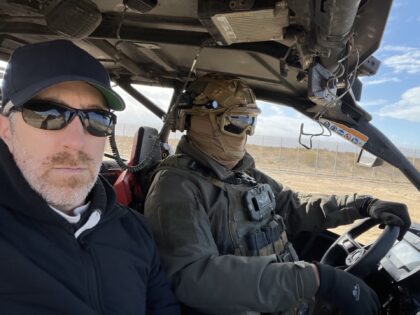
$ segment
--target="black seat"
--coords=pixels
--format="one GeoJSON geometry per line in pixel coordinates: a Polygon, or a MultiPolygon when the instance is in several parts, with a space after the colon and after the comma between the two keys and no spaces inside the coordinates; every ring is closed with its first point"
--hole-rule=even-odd
{"type": "Polygon", "coordinates": [[[132,172],[126,170],[122,172],[113,185],[117,195],[118,202],[122,204],[133,208],[142,212],[143,208],[143,204],[150,184],[150,177],[154,169],[162,159],[161,148],[161,143],[159,139],[157,129],[149,127],[140,127],[134,137],[130,160],[128,163],[129,166],[134,166],[139,165],[139,170],[132,172]]]}
{"type": "MultiPolygon", "coordinates": [[[[137,139],[135,139],[136,145],[134,152],[133,162],[132,166],[143,162],[147,159],[149,159],[148,163],[156,164],[161,161],[161,150],[160,141],[158,138],[158,133],[157,129],[150,127],[140,127],[137,133],[137,139]]],[[[132,149],[132,155],[133,153],[133,148],[132,149]]]]}

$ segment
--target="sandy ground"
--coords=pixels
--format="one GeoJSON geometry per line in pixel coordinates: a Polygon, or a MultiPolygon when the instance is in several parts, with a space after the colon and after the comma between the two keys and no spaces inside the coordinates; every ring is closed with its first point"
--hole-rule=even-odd
{"type": "MultiPolygon", "coordinates": [[[[280,182],[290,187],[295,191],[306,192],[332,194],[350,194],[355,193],[364,194],[368,194],[380,199],[400,202],[405,203],[408,207],[412,221],[420,223],[420,192],[415,189],[413,185],[409,184],[399,184],[376,182],[347,180],[331,177],[316,176],[285,172],[273,172],[273,170],[261,169],[280,182]]],[[[374,229],[360,237],[360,241],[365,242],[369,240],[373,240],[381,231],[374,229]]],[[[349,228],[349,226],[344,226],[332,230],[337,233],[341,233],[349,228]]]]}

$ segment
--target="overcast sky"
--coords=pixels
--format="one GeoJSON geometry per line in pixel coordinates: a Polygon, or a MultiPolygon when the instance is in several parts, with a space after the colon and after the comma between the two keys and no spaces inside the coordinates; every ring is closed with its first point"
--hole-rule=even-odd
{"type": "MultiPolygon", "coordinates": [[[[376,76],[362,78],[363,84],[363,93],[360,105],[366,109],[373,117],[372,123],[376,126],[398,146],[420,148],[420,16],[420,0],[395,0],[391,12],[380,48],[374,55],[381,60],[382,64],[376,76]]],[[[305,131],[319,132],[319,126],[301,114],[285,106],[276,106],[263,102],[257,102],[263,111],[259,119],[256,131],[256,136],[298,137],[301,122],[305,122],[305,131]]],[[[120,132],[127,134],[131,133],[129,125],[142,125],[158,127],[162,124],[154,115],[117,87],[117,91],[125,98],[128,107],[124,112],[118,113],[120,132]]],[[[172,90],[152,87],[140,87],[139,90],[158,104],[161,108],[166,109],[172,94],[172,90]]],[[[0,67],[5,65],[0,62],[0,67]]]]}

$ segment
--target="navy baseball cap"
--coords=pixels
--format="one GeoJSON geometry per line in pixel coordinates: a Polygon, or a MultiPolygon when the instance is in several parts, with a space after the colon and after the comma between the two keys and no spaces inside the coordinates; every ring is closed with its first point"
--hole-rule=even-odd
{"type": "Polygon", "coordinates": [[[125,103],[117,93],[112,90],[108,73],[101,63],[88,53],[74,44],[73,42],[66,40],[55,40],[53,41],[30,44],[17,48],[12,54],[8,62],[3,79],[2,88],[2,109],[5,110],[4,106],[11,107],[17,107],[21,106],[42,90],[59,83],[67,81],[83,81],[90,84],[99,90],[104,97],[109,108],[115,110],[123,110],[125,107],[125,103]]]}

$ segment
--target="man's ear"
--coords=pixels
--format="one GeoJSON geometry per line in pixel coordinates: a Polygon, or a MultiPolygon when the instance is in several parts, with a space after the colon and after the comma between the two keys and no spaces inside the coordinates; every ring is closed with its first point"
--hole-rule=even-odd
{"type": "Polygon", "coordinates": [[[11,137],[12,139],[11,123],[9,118],[4,116],[5,115],[0,114],[0,138],[6,143],[10,150],[11,137]]]}

